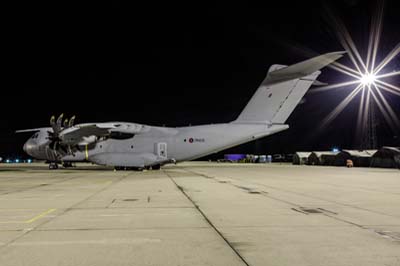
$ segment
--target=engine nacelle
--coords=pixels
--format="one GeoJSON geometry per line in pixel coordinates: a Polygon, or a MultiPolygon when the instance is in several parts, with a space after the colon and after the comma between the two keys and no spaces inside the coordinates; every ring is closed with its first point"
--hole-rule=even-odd
{"type": "Polygon", "coordinates": [[[84,137],[82,137],[83,140],[77,144],[79,145],[77,146],[83,146],[91,144],[96,142],[97,141],[97,137],[93,135],[92,136],[84,137]]]}

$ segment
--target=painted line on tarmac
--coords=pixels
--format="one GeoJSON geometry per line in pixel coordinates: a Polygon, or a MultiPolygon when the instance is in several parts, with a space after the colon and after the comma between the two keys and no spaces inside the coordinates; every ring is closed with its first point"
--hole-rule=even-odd
{"type": "Polygon", "coordinates": [[[244,265],[249,266],[251,265],[246,261],[246,260],[233,245],[217,228],[201,209],[199,205],[196,204],[194,200],[190,197],[183,187],[178,185],[178,184],[174,179],[174,177],[164,170],[163,172],[173,183],[181,192],[193,205],[200,214],[210,226],[222,239],[228,246],[238,257],[243,263],[244,265]]]}
{"type": "Polygon", "coordinates": [[[57,210],[55,209],[50,209],[36,216],[29,220],[25,221],[25,223],[31,223],[47,215],[48,214],[49,214],[53,212],[57,210]]]}
{"type": "MultiPolygon", "coordinates": [[[[13,246],[55,246],[76,245],[119,245],[123,244],[130,245],[140,245],[148,243],[161,243],[163,240],[156,238],[143,238],[125,239],[121,238],[111,239],[104,238],[106,239],[92,240],[91,239],[85,240],[80,240],[58,241],[35,241],[17,242],[10,245],[13,246]]],[[[1,246],[1,241],[0,244],[1,246]]]]}

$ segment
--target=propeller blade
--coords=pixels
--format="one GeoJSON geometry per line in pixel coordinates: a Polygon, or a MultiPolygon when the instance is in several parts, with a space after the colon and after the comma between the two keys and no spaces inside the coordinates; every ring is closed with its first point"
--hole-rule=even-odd
{"type": "Polygon", "coordinates": [[[65,114],[62,113],[58,118],[56,123],[57,125],[57,127],[59,130],[60,131],[62,125],[63,115],[65,114]]]}
{"type": "Polygon", "coordinates": [[[55,123],[55,116],[53,116],[55,115],[51,116],[50,120],[50,124],[52,127],[55,123]]]}
{"type": "Polygon", "coordinates": [[[50,124],[53,130],[53,135],[57,135],[59,131],[58,130],[56,123],[55,116],[53,115],[50,119],[50,124]]]}
{"type": "Polygon", "coordinates": [[[69,123],[68,127],[72,127],[74,125],[75,119],[75,115],[71,117],[69,123]]]}
{"type": "Polygon", "coordinates": [[[50,119],[50,124],[53,130],[53,132],[48,131],[48,139],[50,140],[49,147],[55,152],[56,156],[60,158],[63,156],[67,155],[71,155],[75,156],[75,147],[71,147],[70,145],[66,145],[62,143],[62,141],[60,137],[60,132],[64,129],[69,128],[73,126],[75,121],[75,116],[72,116],[69,120],[67,117],[64,121],[63,118],[64,114],[61,114],[56,120],[54,115],[50,119]]]}

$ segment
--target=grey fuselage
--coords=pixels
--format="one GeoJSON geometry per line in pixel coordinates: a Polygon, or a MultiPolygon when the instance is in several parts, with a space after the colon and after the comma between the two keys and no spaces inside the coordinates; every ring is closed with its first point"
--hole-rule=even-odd
{"type": "Polygon", "coordinates": [[[53,149],[49,147],[48,132],[52,132],[52,128],[43,128],[25,143],[24,150],[30,155],[35,158],[51,161],[89,161],[101,165],[105,165],[135,167],[142,167],[173,162],[177,162],[191,160],[205,156],[238,145],[270,135],[279,132],[288,128],[288,125],[248,124],[244,124],[226,123],[174,128],[147,126],[142,126],[142,131],[130,138],[126,139],[117,139],[107,138],[97,140],[95,143],[81,146],[79,150],[72,155],[67,155],[60,158],[53,149]]]}

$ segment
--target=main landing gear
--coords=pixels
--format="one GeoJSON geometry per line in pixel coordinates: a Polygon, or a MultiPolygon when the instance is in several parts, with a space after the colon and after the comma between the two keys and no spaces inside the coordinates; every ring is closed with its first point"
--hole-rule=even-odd
{"type": "MultiPolygon", "coordinates": [[[[49,169],[51,170],[55,170],[59,168],[59,166],[57,162],[49,162],[49,169]]],[[[71,162],[62,162],[62,166],[65,168],[69,168],[74,167],[73,163],[71,162]]]]}
{"type": "Polygon", "coordinates": [[[64,168],[69,168],[74,167],[73,163],[71,162],[63,162],[63,164],[62,164],[64,168]]]}
{"type": "Polygon", "coordinates": [[[128,170],[133,171],[142,171],[146,168],[140,167],[130,167],[120,166],[116,166],[115,165],[114,170],[121,171],[130,171],[128,170]]]}
{"type": "Polygon", "coordinates": [[[160,164],[157,165],[141,167],[134,167],[116,166],[115,165],[114,170],[119,171],[124,171],[122,170],[129,171],[135,171],[152,170],[160,170],[161,166],[160,164]]]}
{"type": "Polygon", "coordinates": [[[49,169],[52,170],[58,169],[58,164],[55,162],[50,162],[49,165],[49,169]]]}

